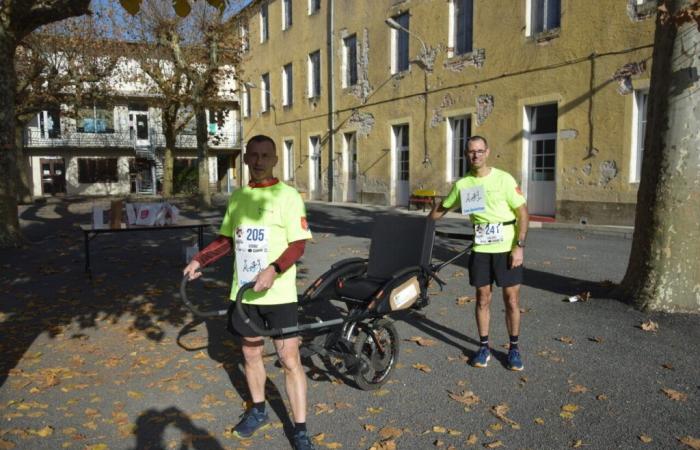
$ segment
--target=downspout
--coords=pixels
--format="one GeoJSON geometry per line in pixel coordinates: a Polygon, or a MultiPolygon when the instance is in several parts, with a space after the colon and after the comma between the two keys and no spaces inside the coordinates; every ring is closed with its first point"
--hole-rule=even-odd
{"type": "Polygon", "coordinates": [[[334,104],[334,96],[335,92],[334,85],[334,41],[334,0],[328,0],[327,23],[327,57],[328,63],[327,68],[328,88],[329,92],[328,97],[328,168],[328,201],[333,202],[334,177],[333,169],[335,125],[334,104]]]}

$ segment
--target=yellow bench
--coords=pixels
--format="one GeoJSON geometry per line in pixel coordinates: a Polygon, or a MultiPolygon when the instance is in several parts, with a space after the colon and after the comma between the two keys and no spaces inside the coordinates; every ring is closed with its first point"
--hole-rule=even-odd
{"type": "Polygon", "coordinates": [[[426,205],[430,205],[431,209],[435,205],[437,200],[440,198],[438,195],[436,190],[430,189],[418,189],[413,191],[409,198],[408,206],[408,210],[410,210],[412,204],[416,205],[421,204],[424,212],[426,205]]]}

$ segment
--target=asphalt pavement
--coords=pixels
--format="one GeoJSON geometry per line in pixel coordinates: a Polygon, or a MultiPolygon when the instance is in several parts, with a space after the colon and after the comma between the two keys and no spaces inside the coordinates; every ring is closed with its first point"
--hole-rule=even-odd
{"type": "MultiPolygon", "coordinates": [[[[606,295],[623,276],[631,246],[630,229],[544,226],[531,228],[525,252],[526,274],[523,288],[521,348],[526,370],[512,373],[505,368],[507,336],[500,292],[494,295],[490,335],[495,357],[484,370],[467,365],[478,346],[472,289],[467,286],[466,257],[444,269],[445,291],[433,290],[430,305],[423,310],[392,315],[402,340],[398,363],[387,384],[377,391],[361,391],[315,357],[303,360],[309,383],[308,426],[318,448],[400,449],[465,448],[562,449],[647,449],[688,448],[700,438],[700,315],[643,313],[606,295]],[[586,302],[567,302],[569,296],[591,294],[586,302]]],[[[274,426],[245,441],[230,434],[248,400],[237,343],[228,335],[222,319],[197,319],[181,304],[179,289],[185,247],[195,237],[188,230],[98,235],[92,242],[92,281],[84,273],[83,237],[77,225],[90,222],[93,200],[70,198],[22,207],[21,220],[28,243],[21,249],[0,250],[0,349],[0,449],[287,449],[290,424],[282,372],[268,343],[268,406],[274,426]]],[[[299,288],[304,288],[333,263],[347,256],[367,256],[373,221],[380,214],[410,214],[404,210],[358,205],[309,202],[307,206],[313,237],[299,266],[299,288]]],[[[210,281],[195,288],[192,298],[211,309],[224,306],[232,260],[228,257],[218,262],[210,281]]],[[[457,239],[437,239],[432,256],[444,261],[465,245],[457,239]]],[[[180,200],[183,217],[220,220],[224,205],[203,213],[180,200]]],[[[466,220],[452,213],[438,224],[447,231],[468,231],[466,220]]],[[[205,234],[207,242],[217,234],[214,227],[205,234]]]]}

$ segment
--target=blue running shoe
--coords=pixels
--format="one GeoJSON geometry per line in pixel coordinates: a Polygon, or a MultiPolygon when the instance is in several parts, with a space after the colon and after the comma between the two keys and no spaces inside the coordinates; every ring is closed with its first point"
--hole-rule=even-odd
{"type": "Polygon", "coordinates": [[[306,431],[299,431],[294,434],[293,439],[294,450],[316,450],[310,439],[306,431]]]}
{"type": "Polygon", "coordinates": [[[244,413],[243,412],[241,421],[234,427],[233,432],[234,436],[243,439],[249,438],[254,435],[256,431],[266,428],[270,425],[267,423],[269,420],[268,415],[264,412],[262,412],[255,408],[251,408],[244,413]]]}
{"type": "Polygon", "coordinates": [[[490,360],[491,356],[489,348],[486,346],[481,346],[476,354],[473,359],[472,364],[475,367],[479,368],[483,368],[487,367],[488,361],[490,360]]]}
{"type": "Polygon", "coordinates": [[[519,351],[518,349],[510,349],[508,353],[508,363],[507,365],[508,369],[515,371],[522,371],[524,368],[519,351]]]}

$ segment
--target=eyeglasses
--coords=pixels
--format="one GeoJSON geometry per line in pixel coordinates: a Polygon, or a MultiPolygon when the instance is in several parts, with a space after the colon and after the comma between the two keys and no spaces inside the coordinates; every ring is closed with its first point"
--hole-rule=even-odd
{"type": "Polygon", "coordinates": [[[482,155],[486,153],[487,151],[487,149],[479,149],[471,151],[466,151],[465,153],[470,156],[477,155],[482,155]]]}

